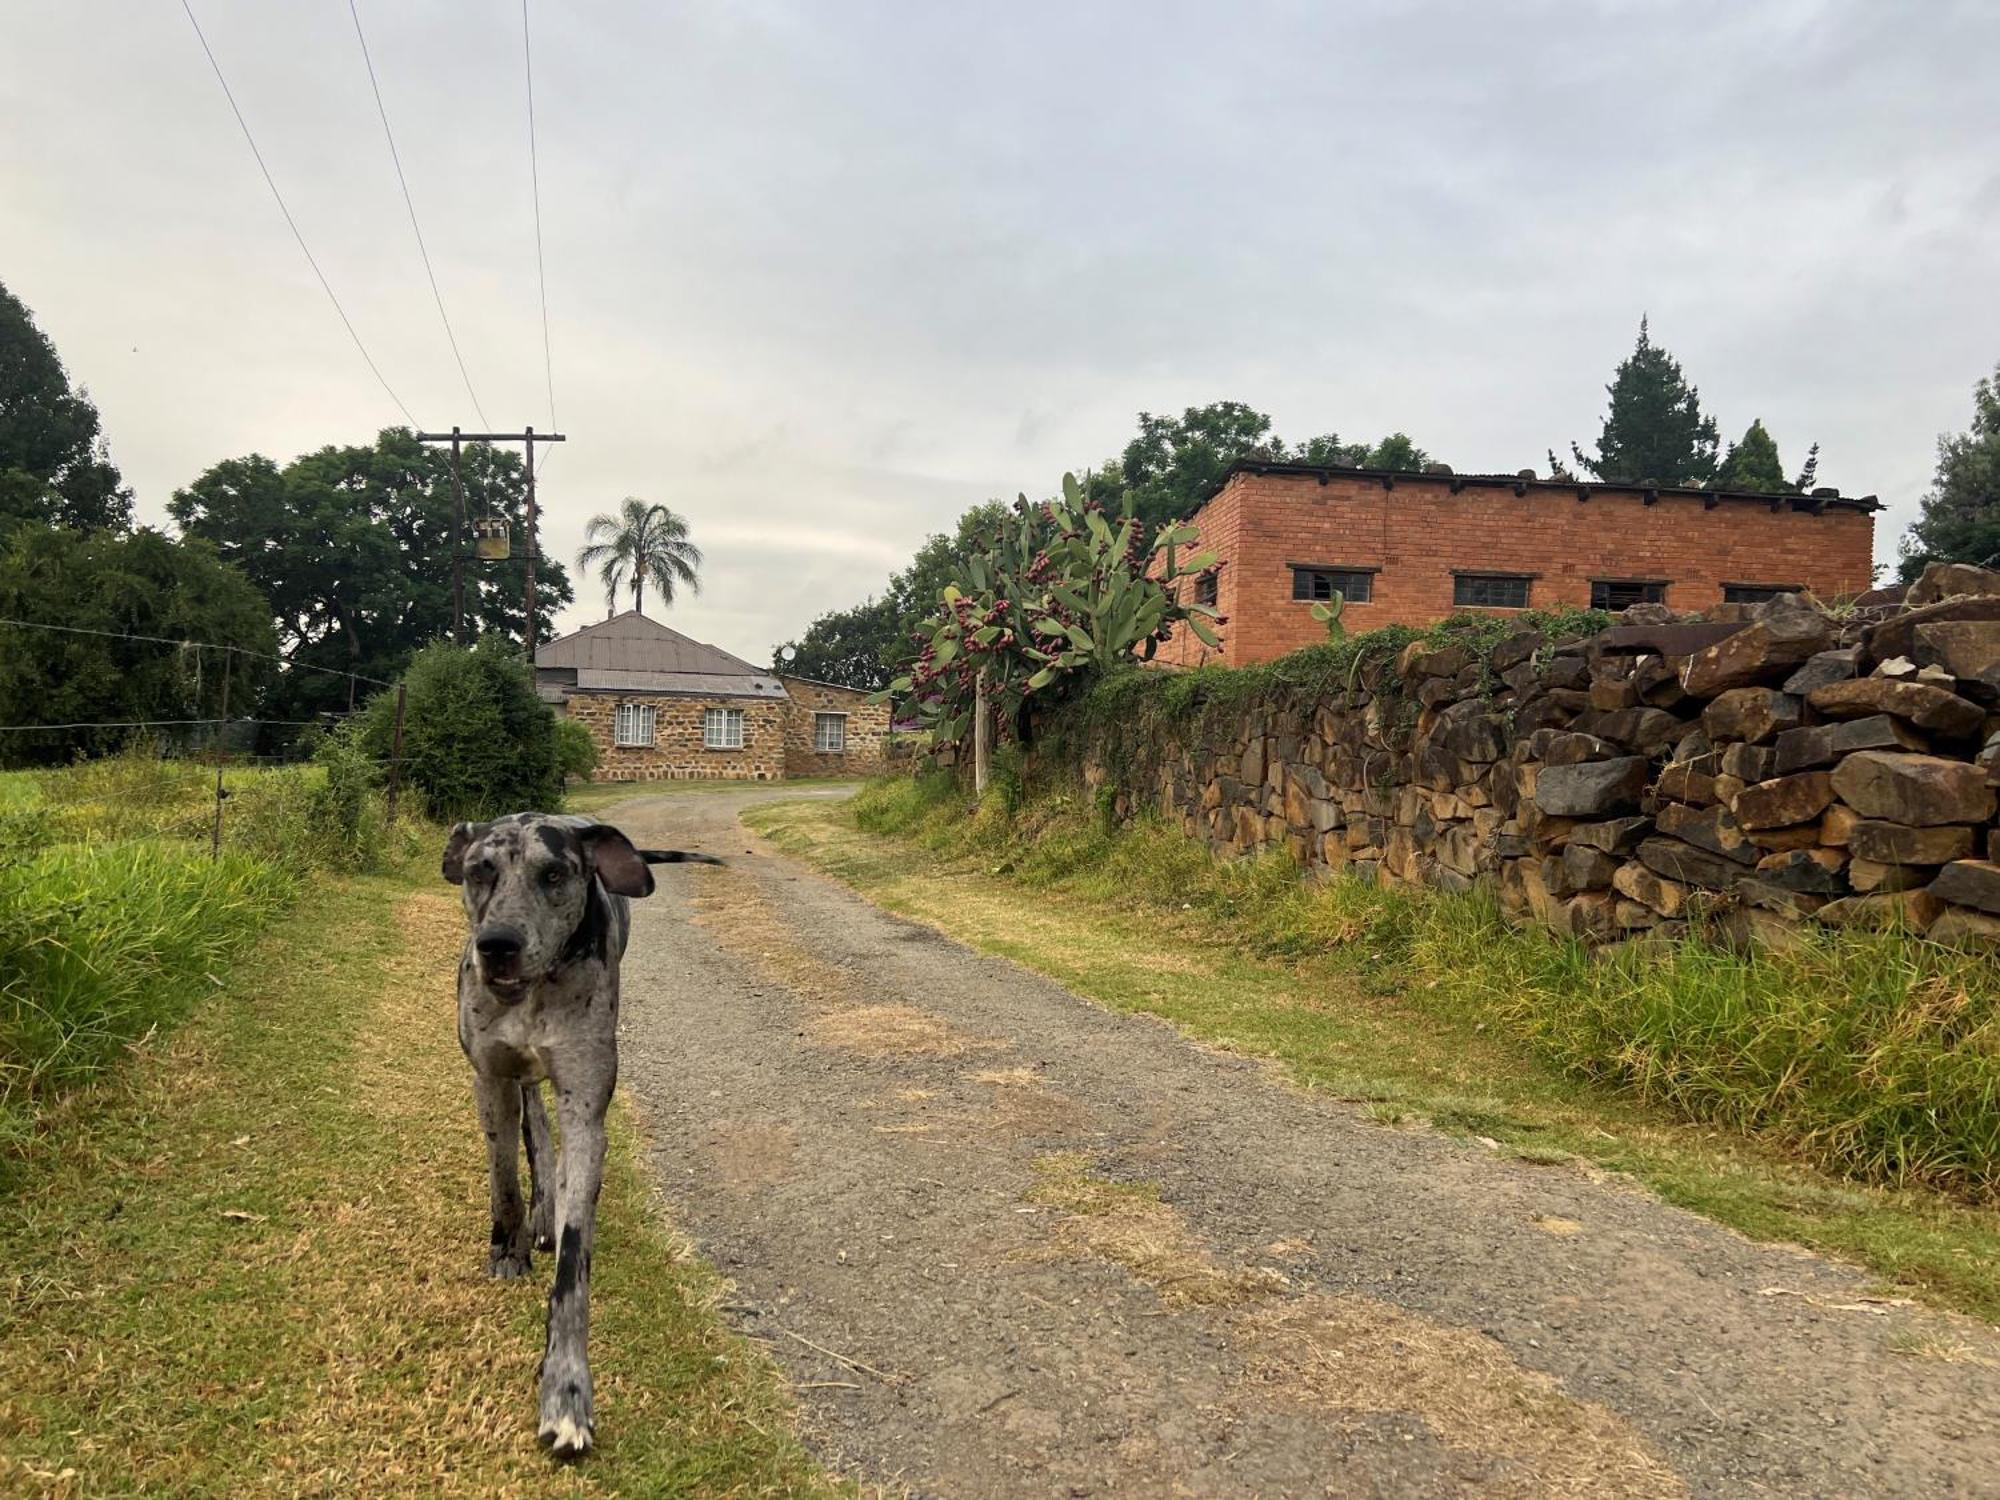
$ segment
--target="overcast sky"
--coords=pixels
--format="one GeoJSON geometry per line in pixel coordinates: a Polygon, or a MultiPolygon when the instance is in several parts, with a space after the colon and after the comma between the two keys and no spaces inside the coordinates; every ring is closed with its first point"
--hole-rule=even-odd
{"type": "MultiPolygon", "coordinates": [[[[1989,3],[1279,4],[591,3],[535,2],[535,68],[556,418],[569,437],[544,486],[547,549],[571,560],[586,517],[633,493],[682,510],[708,555],[704,594],[674,607],[669,622],[758,662],[821,611],[857,602],[970,502],[1030,490],[1117,452],[1139,412],[1235,398],[1274,414],[1280,434],[1373,438],[1398,427],[1460,470],[1515,470],[1598,430],[1605,384],[1645,310],[1730,437],[1761,416],[1792,466],[1819,440],[1822,482],[1884,498],[1877,555],[1887,559],[1929,480],[1937,434],[1969,422],[1971,385],[2000,358],[2000,6],[1989,3]]],[[[0,279],[27,303],[96,402],[145,520],[212,461],[256,450],[279,459],[402,421],[357,355],[278,214],[178,3],[11,5],[0,77],[0,279]]],[[[529,187],[519,9],[498,0],[360,0],[391,122],[476,391],[495,425],[548,427],[529,187]]],[[[423,425],[477,424],[432,306],[344,3],[193,0],[204,29],[302,231],[388,380],[423,425]]],[[[602,598],[583,579],[567,626],[601,616],[602,598]]]]}

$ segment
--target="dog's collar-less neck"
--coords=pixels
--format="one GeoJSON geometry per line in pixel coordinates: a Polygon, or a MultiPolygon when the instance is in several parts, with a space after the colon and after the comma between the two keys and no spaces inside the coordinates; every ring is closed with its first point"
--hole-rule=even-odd
{"type": "Polygon", "coordinates": [[[567,968],[601,952],[601,937],[608,919],[607,903],[599,881],[593,874],[588,881],[586,903],[583,911],[555,961],[545,973],[544,982],[552,982],[560,978],[567,968]]]}

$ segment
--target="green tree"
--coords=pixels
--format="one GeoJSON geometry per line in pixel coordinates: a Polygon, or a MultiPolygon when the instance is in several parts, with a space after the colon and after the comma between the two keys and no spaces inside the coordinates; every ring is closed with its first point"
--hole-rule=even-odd
{"type": "MultiPolygon", "coordinates": [[[[1677,360],[1650,340],[1647,320],[1642,318],[1635,351],[1619,366],[1607,391],[1610,401],[1594,455],[1586,455],[1574,442],[1570,447],[1579,466],[1598,480],[1615,483],[1673,486],[1708,484],[1714,474],[1719,440],[1713,419],[1702,415],[1697,389],[1687,383],[1677,360]]],[[[1568,472],[1557,464],[1558,478],[1568,472]]]]}
{"type": "Polygon", "coordinates": [[[124,528],[130,524],[132,501],[118,471],[109,461],[97,411],[86,392],[74,390],[50,340],[36,326],[27,308],[0,284],[0,529],[28,520],[79,528],[124,528]]]}
{"type": "Polygon", "coordinates": [[[1790,493],[1795,488],[1786,476],[1776,443],[1759,420],[1754,420],[1741,439],[1731,445],[1714,475],[1713,482],[1717,489],[1770,493],[1790,493]]]}
{"type": "Polygon", "coordinates": [[[1953,561],[2000,567],[2000,367],[1994,375],[1980,380],[1974,388],[1972,426],[1965,432],[1940,436],[1933,487],[1922,501],[1920,516],[1901,541],[1901,577],[1913,581],[1931,561],[1953,561]]]}
{"type": "Polygon", "coordinates": [[[698,570],[704,561],[702,551],[689,540],[687,520],[663,504],[627,497],[617,513],[599,513],[586,524],[586,546],[578,553],[578,569],[595,570],[606,592],[608,608],[615,610],[617,592],[628,580],[633,590],[633,610],[643,613],[643,591],[648,580],[653,582],[665,608],[673,605],[677,584],[700,592],[698,570]]]}
{"type": "MultiPolygon", "coordinates": [[[[202,719],[220,716],[225,654],[124,637],[147,636],[239,647],[258,656],[229,656],[231,715],[252,714],[273,668],[263,659],[277,649],[270,611],[254,586],[200,540],[175,541],[156,531],[82,531],[25,522],[13,528],[0,551],[0,617],[60,624],[103,634],[82,634],[0,625],[0,723],[9,726],[202,719]]],[[[0,764],[49,763],[112,750],[134,736],[123,728],[28,733],[16,728],[0,734],[0,764]]],[[[182,742],[202,739],[201,726],[179,726],[163,733],[182,742]]]]}
{"type": "MultiPolygon", "coordinates": [[[[516,811],[554,811],[562,806],[564,770],[574,766],[575,749],[559,729],[557,716],[536,694],[532,674],[517,648],[494,635],[468,650],[439,640],[416,653],[402,682],[406,695],[402,764],[407,783],[420,795],[426,814],[437,821],[486,818],[516,811]]],[[[376,761],[386,760],[393,748],[394,692],[382,692],[369,702],[360,722],[360,745],[376,761]]]]}
{"type": "Polygon", "coordinates": [[[1116,460],[1082,478],[1084,496],[1118,515],[1128,510],[1139,518],[1149,535],[1170,522],[1187,518],[1216,491],[1233,465],[1250,458],[1315,465],[1417,471],[1432,460],[1405,434],[1398,432],[1375,444],[1342,441],[1336,433],[1326,433],[1293,445],[1271,434],[1272,418],[1241,402],[1226,401],[1186,409],[1178,418],[1139,413],[1139,432],[1116,460]]]}
{"type": "MultiPolygon", "coordinates": [[[[210,541],[223,560],[239,568],[269,599],[282,654],[291,662],[388,679],[401,673],[418,647],[449,634],[452,622],[453,501],[449,452],[417,443],[406,429],[388,429],[370,446],[328,446],[282,467],[258,454],[217,464],[172,498],[168,510],[186,534],[210,541]]],[[[518,454],[475,443],[463,449],[466,516],[497,515],[510,521],[517,542],[504,562],[464,564],[466,629],[472,636],[500,635],[518,646],[524,628],[525,474],[518,454]]],[[[320,672],[292,672],[279,684],[273,702],[290,718],[347,706],[348,683],[320,672]]],[[[548,639],[554,613],[573,596],[562,566],[546,557],[537,565],[537,639],[548,639]]]]}
{"type": "Polygon", "coordinates": [[[773,651],[774,670],[871,692],[886,686],[892,675],[889,664],[907,636],[895,598],[885,595],[844,610],[829,611],[816,618],[800,638],[778,644],[773,651]]]}

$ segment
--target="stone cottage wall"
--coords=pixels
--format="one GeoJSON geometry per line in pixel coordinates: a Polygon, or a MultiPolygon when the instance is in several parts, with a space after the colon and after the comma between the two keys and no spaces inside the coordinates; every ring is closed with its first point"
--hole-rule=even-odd
{"type": "Polygon", "coordinates": [[[1507,907],[1592,941],[1679,930],[1702,907],[1742,936],[1781,941],[1800,922],[1878,925],[1895,919],[1941,939],[2000,942],[2000,833],[1994,824],[2000,773],[2000,574],[1948,567],[1928,574],[1904,603],[1833,617],[1799,599],[1688,620],[1642,605],[1600,636],[1552,642],[1526,631],[1486,648],[1413,646],[1361,683],[1312,700],[1264,699],[1218,723],[1194,719],[1142,744],[1108,726],[1085,748],[1085,779],[1113,787],[1118,811],[1154,807],[1224,853],[1287,846],[1303,865],[1455,890],[1490,881],[1507,907]]]}
{"type": "Polygon", "coordinates": [[[796,677],[780,676],[792,703],[786,721],[785,766],[787,776],[831,776],[878,775],[887,767],[885,748],[889,735],[889,705],[869,703],[866,692],[796,677]],[[845,750],[838,755],[814,750],[815,714],[832,711],[847,715],[845,750]]]}
{"type": "Polygon", "coordinates": [[[595,779],[609,781],[644,781],[690,779],[779,780],[785,773],[788,703],[782,699],[571,693],[564,704],[565,713],[587,727],[599,751],[595,779]],[[625,702],[651,705],[657,710],[655,742],[651,747],[620,747],[613,744],[615,708],[625,702]],[[704,745],[704,712],[715,707],[740,709],[744,714],[744,746],[739,750],[713,750],[704,745]]]}

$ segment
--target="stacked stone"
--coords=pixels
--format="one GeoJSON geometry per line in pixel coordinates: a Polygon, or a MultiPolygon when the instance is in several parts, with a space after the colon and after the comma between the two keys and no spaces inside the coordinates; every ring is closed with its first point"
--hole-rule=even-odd
{"type": "Polygon", "coordinates": [[[1207,743],[1163,747],[1151,793],[1190,830],[1226,853],[1284,844],[1302,862],[1384,880],[1460,889],[1491,879],[1506,906],[1593,941],[1678,932],[1702,908],[1744,939],[1784,941],[1807,919],[1840,926],[1897,923],[1944,940],[2000,942],[2000,833],[1994,826],[2000,774],[2000,573],[1950,565],[1933,569],[1908,595],[1833,614],[1795,596],[1680,620],[1659,606],[1638,606],[1600,635],[1554,642],[1524,631],[1481,653],[1467,644],[1410,647],[1381,679],[1308,707],[1263,705],[1207,743]]]}

